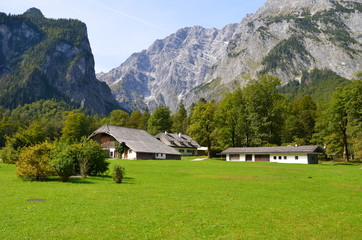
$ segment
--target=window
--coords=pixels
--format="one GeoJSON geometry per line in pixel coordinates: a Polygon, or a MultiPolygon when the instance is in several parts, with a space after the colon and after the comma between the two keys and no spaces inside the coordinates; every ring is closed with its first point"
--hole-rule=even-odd
{"type": "Polygon", "coordinates": [[[277,158],[277,156],[276,156],[273,157],[275,161],[277,158]]]}
{"type": "Polygon", "coordinates": [[[130,148],[129,151],[130,155],[132,152],[132,150],[130,148]]]}
{"type": "Polygon", "coordinates": [[[283,158],[280,156],[277,158],[280,160],[283,158]]]}
{"type": "Polygon", "coordinates": [[[287,160],[287,156],[284,156],[284,160],[287,160]]]}
{"type": "Polygon", "coordinates": [[[295,156],[295,160],[298,160],[298,156],[295,156]]]}

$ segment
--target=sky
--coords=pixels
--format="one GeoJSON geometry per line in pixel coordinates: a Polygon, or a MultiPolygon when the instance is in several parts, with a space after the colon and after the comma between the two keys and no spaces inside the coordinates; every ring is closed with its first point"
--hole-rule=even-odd
{"type": "Polygon", "coordinates": [[[78,19],[87,24],[88,35],[95,61],[96,72],[106,72],[122,64],[132,53],[139,52],[149,47],[155,40],[164,38],[174,33],[180,28],[196,26],[197,25],[207,28],[215,28],[220,29],[228,24],[240,22],[246,14],[255,13],[267,0],[182,0],[177,1],[173,0],[63,0],[1,0],[0,7],[0,12],[15,14],[21,14],[31,7],[35,7],[41,10],[44,16],[48,18],[65,18],[78,19]]]}

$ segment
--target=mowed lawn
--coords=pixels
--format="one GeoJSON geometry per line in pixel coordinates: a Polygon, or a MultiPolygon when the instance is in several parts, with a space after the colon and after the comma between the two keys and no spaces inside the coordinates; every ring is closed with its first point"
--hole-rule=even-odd
{"type": "Polygon", "coordinates": [[[125,167],[127,172],[124,184],[115,184],[111,177],[90,177],[86,179],[73,178],[69,184],[55,181],[41,182],[26,182],[15,177],[15,165],[0,164],[0,239],[194,239],[355,239],[362,239],[362,166],[324,164],[316,165],[302,165],[248,162],[244,163],[228,162],[217,160],[193,161],[188,158],[181,161],[148,161],[110,160],[111,164],[118,163],[125,167]],[[44,199],[44,202],[29,202],[28,199],[44,199]]]}

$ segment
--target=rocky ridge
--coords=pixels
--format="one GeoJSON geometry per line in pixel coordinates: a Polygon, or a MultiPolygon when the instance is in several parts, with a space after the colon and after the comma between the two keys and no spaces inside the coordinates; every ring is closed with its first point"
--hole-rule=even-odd
{"type": "Polygon", "coordinates": [[[225,93],[246,85],[251,80],[262,74],[270,74],[279,77],[283,83],[299,78],[303,71],[316,68],[321,69],[329,69],[344,77],[351,79],[355,73],[362,70],[362,0],[347,1],[325,0],[269,0],[254,14],[247,15],[240,24],[230,25],[222,30],[206,29],[199,27],[181,29],[176,33],[163,40],[157,40],[148,50],[134,54],[124,63],[119,67],[106,74],[99,75],[100,79],[108,83],[119,102],[131,109],[144,108],[148,106],[151,110],[160,105],[165,105],[174,111],[179,100],[183,99],[188,107],[201,97],[208,99],[220,99],[225,93]]]}
{"type": "Polygon", "coordinates": [[[23,14],[14,16],[1,13],[0,18],[0,105],[9,108],[13,108],[42,99],[60,99],[87,109],[93,113],[106,114],[115,108],[119,108],[119,104],[115,100],[108,86],[104,83],[97,80],[94,69],[94,61],[87,35],[86,25],[78,20],[54,19],[48,19],[44,17],[40,10],[33,8],[23,14]]]}

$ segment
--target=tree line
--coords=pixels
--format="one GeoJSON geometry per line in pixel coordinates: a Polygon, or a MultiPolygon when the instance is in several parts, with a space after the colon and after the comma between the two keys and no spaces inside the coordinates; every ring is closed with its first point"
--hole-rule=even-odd
{"type": "Polygon", "coordinates": [[[35,145],[39,143],[57,141],[72,143],[78,143],[102,125],[109,124],[132,128],[143,129],[154,135],[164,131],[173,132],[179,132],[188,134],[202,145],[208,147],[210,156],[213,151],[219,152],[229,147],[273,146],[286,145],[301,145],[316,144],[326,148],[326,152],[345,161],[362,159],[362,80],[356,80],[341,84],[335,91],[328,101],[314,101],[312,96],[305,95],[292,99],[286,94],[276,91],[280,85],[278,78],[270,76],[262,76],[256,81],[252,81],[244,88],[228,94],[219,102],[201,99],[187,111],[182,100],[174,114],[166,107],[158,107],[152,114],[147,111],[143,112],[137,110],[131,113],[120,110],[115,110],[105,117],[87,114],[81,109],[74,109],[66,103],[61,101],[43,100],[22,106],[12,110],[0,109],[0,137],[1,157],[5,162],[14,163],[19,159],[21,149],[35,145]]]}

